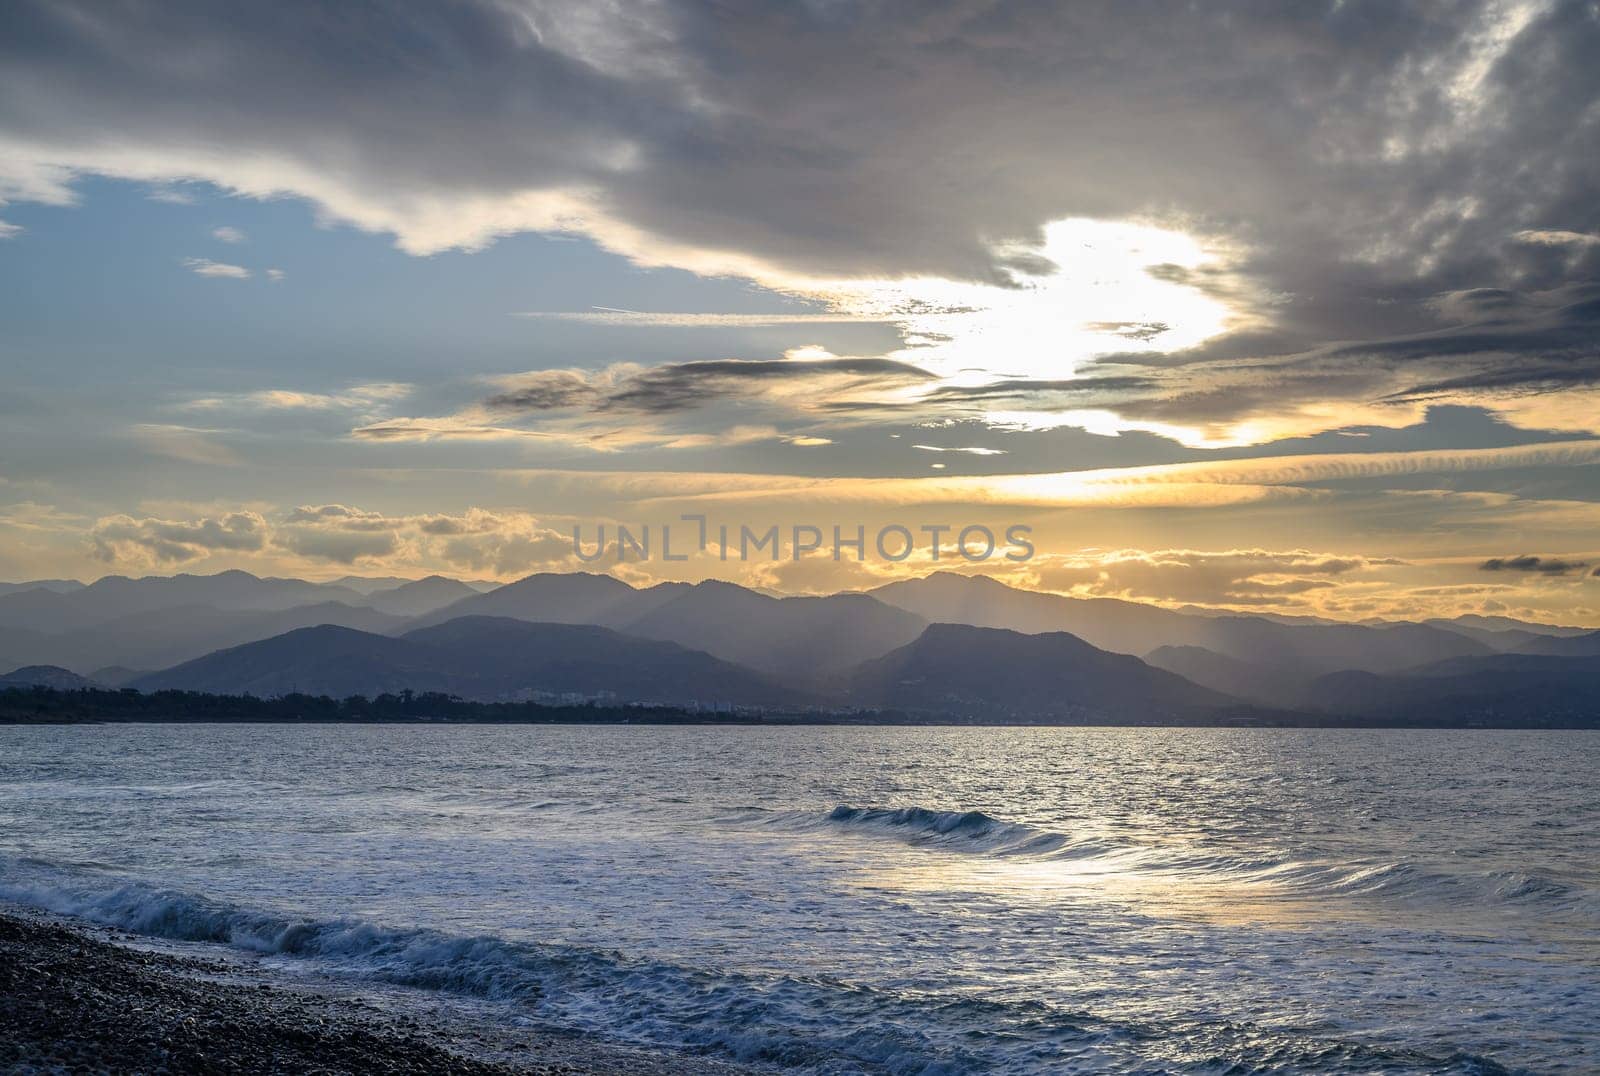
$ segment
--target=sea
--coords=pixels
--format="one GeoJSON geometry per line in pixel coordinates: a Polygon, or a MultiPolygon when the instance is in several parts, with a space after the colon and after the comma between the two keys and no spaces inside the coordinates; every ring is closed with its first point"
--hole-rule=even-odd
{"type": "Polygon", "coordinates": [[[462,1019],[577,1034],[699,1058],[803,1074],[1122,1073],[1600,1073],[1600,733],[1557,732],[1099,728],[116,724],[0,727],[0,900],[220,953],[338,992],[391,991],[461,1004],[462,1019]]]}

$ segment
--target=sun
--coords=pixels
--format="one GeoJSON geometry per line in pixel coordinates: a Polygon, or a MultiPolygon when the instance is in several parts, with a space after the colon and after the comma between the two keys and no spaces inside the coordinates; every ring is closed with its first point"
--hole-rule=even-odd
{"type": "Polygon", "coordinates": [[[1220,241],[1146,223],[1070,218],[1047,225],[1042,243],[1032,247],[1002,246],[995,251],[1053,269],[1014,273],[1014,286],[933,278],[816,282],[816,294],[837,309],[857,316],[893,318],[903,325],[904,348],[895,355],[956,382],[1002,379],[1058,380],[1073,377],[1086,362],[1109,354],[1167,352],[1191,347],[1232,327],[1243,314],[1221,298],[1219,288],[1201,285],[1227,278],[1238,251],[1220,241]]]}

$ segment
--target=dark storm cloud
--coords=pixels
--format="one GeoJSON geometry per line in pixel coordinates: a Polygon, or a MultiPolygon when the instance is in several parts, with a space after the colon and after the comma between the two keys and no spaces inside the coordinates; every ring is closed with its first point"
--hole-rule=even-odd
{"type": "Polygon", "coordinates": [[[1038,381],[1023,379],[1010,379],[970,386],[946,385],[928,394],[929,399],[956,401],[997,401],[1021,399],[1033,395],[1091,396],[1153,389],[1160,383],[1156,378],[1133,375],[1123,376],[1108,376],[1052,381],[1038,381]]]}
{"type": "Polygon", "coordinates": [[[587,374],[573,370],[554,370],[540,372],[525,379],[515,389],[492,396],[485,403],[494,410],[520,411],[544,411],[594,404],[600,397],[600,393],[587,374]]]}
{"type": "MultiPolygon", "coordinates": [[[[1289,298],[1278,318],[1297,338],[1326,338],[1353,315],[1380,333],[1415,327],[1414,302],[1456,287],[1546,286],[1596,272],[1600,246],[1511,240],[1518,232],[1583,235],[1599,231],[1597,127],[1585,120],[1600,88],[1600,23],[1591,3],[1557,3],[1521,23],[1489,3],[1092,3],[1057,5],[1006,2],[578,5],[490,0],[443,5],[283,3],[221,7],[195,0],[150,5],[24,0],[10,6],[0,44],[0,135],[19,149],[13,160],[159,178],[197,178],[305,194],[338,216],[397,233],[415,250],[476,243],[522,227],[518,196],[555,189],[588,192],[590,211],[650,237],[641,244],[737,253],[794,271],[834,276],[924,274],[999,281],[1048,268],[1027,246],[1047,220],[1073,215],[1116,217],[1172,210],[1252,245],[1246,267],[1289,298]],[[466,209],[425,215],[414,207],[454,202],[466,209]]],[[[18,190],[50,180],[37,170],[11,182],[18,190]]]]}
{"type": "Polygon", "coordinates": [[[1511,390],[1529,392],[1553,392],[1564,388],[1600,384],[1600,365],[1594,354],[1578,354],[1567,356],[1547,356],[1534,363],[1522,363],[1513,367],[1494,367],[1447,379],[1418,385],[1395,397],[1399,399],[1428,399],[1454,395],[1477,390],[1511,390]]]}
{"type": "MultiPolygon", "coordinates": [[[[1582,282],[1535,293],[1510,289],[1481,289],[1437,295],[1425,306],[1450,325],[1416,333],[1329,344],[1298,352],[1279,351],[1281,341],[1242,334],[1171,354],[1118,353],[1098,359],[1093,367],[1106,373],[1075,383],[1088,392],[1095,386],[1116,392],[1103,403],[1125,417],[1178,423],[1227,422],[1281,411],[1298,403],[1402,405],[1429,403],[1477,404],[1600,385],[1600,286],[1582,282]],[[1226,357],[1233,350],[1247,357],[1226,357]]],[[[1044,408],[1066,387],[1020,382],[985,387],[1029,405],[1044,408]]]]}
{"type": "Polygon", "coordinates": [[[1561,559],[1527,555],[1513,557],[1499,558],[1491,558],[1480,565],[1481,570],[1491,572],[1503,571],[1563,576],[1588,567],[1587,563],[1566,561],[1561,559]]]}
{"type": "Polygon", "coordinates": [[[887,415],[899,412],[911,412],[979,415],[992,408],[1018,406],[1043,410],[1076,407],[1114,407],[1117,401],[1138,397],[1140,393],[1155,391],[1161,384],[1160,378],[1151,376],[1130,375],[1058,380],[1034,380],[1013,378],[978,384],[940,385],[901,399],[887,399],[880,397],[818,401],[816,410],[841,414],[872,412],[887,415]]]}
{"type": "Polygon", "coordinates": [[[667,414],[700,408],[716,400],[758,397],[794,384],[826,382],[833,391],[848,390],[851,386],[879,388],[930,381],[933,376],[916,367],[889,359],[848,357],[819,359],[737,360],[705,360],[639,369],[613,370],[590,374],[569,370],[542,371],[520,377],[516,386],[488,398],[484,405],[492,411],[537,412],[583,407],[595,413],[667,414]]]}

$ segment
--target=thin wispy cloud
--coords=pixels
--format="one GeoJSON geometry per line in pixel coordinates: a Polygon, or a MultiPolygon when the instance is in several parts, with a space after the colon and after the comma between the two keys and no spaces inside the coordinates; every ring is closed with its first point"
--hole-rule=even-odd
{"type": "Polygon", "coordinates": [[[1531,573],[1550,576],[1564,576],[1574,574],[1588,567],[1587,562],[1566,560],[1561,558],[1532,555],[1523,555],[1511,557],[1498,557],[1487,560],[1480,566],[1481,570],[1489,572],[1510,572],[1531,573]]]}
{"type": "Polygon", "coordinates": [[[186,206],[195,204],[197,200],[193,194],[180,188],[168,186],[160,186],[150,189],[146,194],[146,198],[150,201],[172,205],[186,206]]]}
{"type": "Polygon", "coordinates": [[[932,375],[914,366],[887,358],[838,356],[816,348],[798,348],[781,358],[760,360],[704,360],[660,365],[616,364],[600,370],[552,369],[496,378],[497,390],[470,407],[447,415],[401,419],[366,425],[352,431],[356,439],[384,441],[535,438],[560,441],[601,451],[650,446],[678,449],[827,436],[809,428],[825,417],[835,422],[841,409],[866,414],[875,400],[889,400],[935,380],[932,375]],[[717,416],[707,429],[705,415],[717,416]]]}
{"type": "Polygon", "coordinates": [[[207,466],[240,466],[244,460],[220,438],[221,431],[170,424],[142,423],[132,427],[128,433],[137,445],[151,455],[179,462],[207,466]]]}
{"type": "Polygon", "coordinates": [[[210,231],[213,238],[224,243],[237,244],[246,242],[247,236],[242,230],[231,226],[219,226],[210,231]]]}
{"type": "Polygon", "coordinates": [[[199,276],[220,279],[247,279],[251,277],[251,271],[247,268],[233,264],[217,262],[209,259],[197,257],[190,257],[183,260],[184,267],[199,276]]]}
{"type": "Polygon", "coordinates": [[[950,447],[921,444],[914,444],[910,447],[916,450],[939,453],[954,453],[983,456],[1005,455],[1007,450],[976,446],[950,447]]]}
{"type": "Polygon", "coordinates": [[[1556,229],[1530,229],[1517,232],[1513,238],[1519,242],[1547,246],[1589,246],[1600,244],[1600,234],[1587,233],[1556,229]]]}
{"type": "Polygon", "coordinates": [[[415,391],[415,385],[398,382],[377,382],[353,385],[334,392],[313,392],[283,389],[263,389],[242,393],[199,396],[186,401],[183,406],[197,410],[368,410],[394,403],[407,397],[415,391]]]}
{"type": "Polygon", "coordinates": [[[819,325],[886,322],[893,321],[892,317],[859,315],[840,312],[741,314],[700,312],[647,312],[602,308],[586,311],[560,312],[515,312],[513,316],[526,319],[575,322],[600,325],[660,328],[754,328],[793,325],[819,325]]]}

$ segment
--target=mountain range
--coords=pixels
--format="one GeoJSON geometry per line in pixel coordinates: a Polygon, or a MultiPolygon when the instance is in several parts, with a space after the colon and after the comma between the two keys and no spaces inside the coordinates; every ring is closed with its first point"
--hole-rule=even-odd
{"type": "Polygon", "coordinates": [[[222,650],[169,669],[134,679],[127,686],[143,691],[170,689],[271,696],[296,692],[336,697],[412,691],[446,693],[478,701],[581,698],[680,705],[698,703],[762,706],[796,705],[805,699],[745,669],[671,643],[635,638],[591,625],[542,624],[501,618],[468,616],[393,637],[329,625],[298,629],[266,640],[222,650]]]}
{"type": "Polygon", "coordinates": [[[1437,723],[1467,712],[1491,723],[1537,723],[1554,713],[1573,721],[1600,713],[1600,632],[1492,618],[1356,624],[1173,609],[1108,598],[1081,598],[1019,590],[987,577],[940,573],[857,593],[785,598],[718,581],[635,587],[606,575],[541,573],[493,589],[449,579],[304,581],[226,572],[217,575],[103,579],[86,586],[55,580],[0,590],[0,665],[33,680],[222,693],[365,695],[403,691],[442,692],[476,700],[586,698],[700,706],[879,711],[971,721],[1209,723],[1224,715],[1321,714],[1387,722],[1437,723]]]}
{"type": "Polygon", "coordinates": [[[856,667],[845,677],[846,693],[851,702],[868,707],[1019,723],[1190,722],[1235,704],[1233,700],[1131,656],[1107,652],[1063,631],[1029,634],[1001,629],[935,622],[912,643],[856,667]]]}

